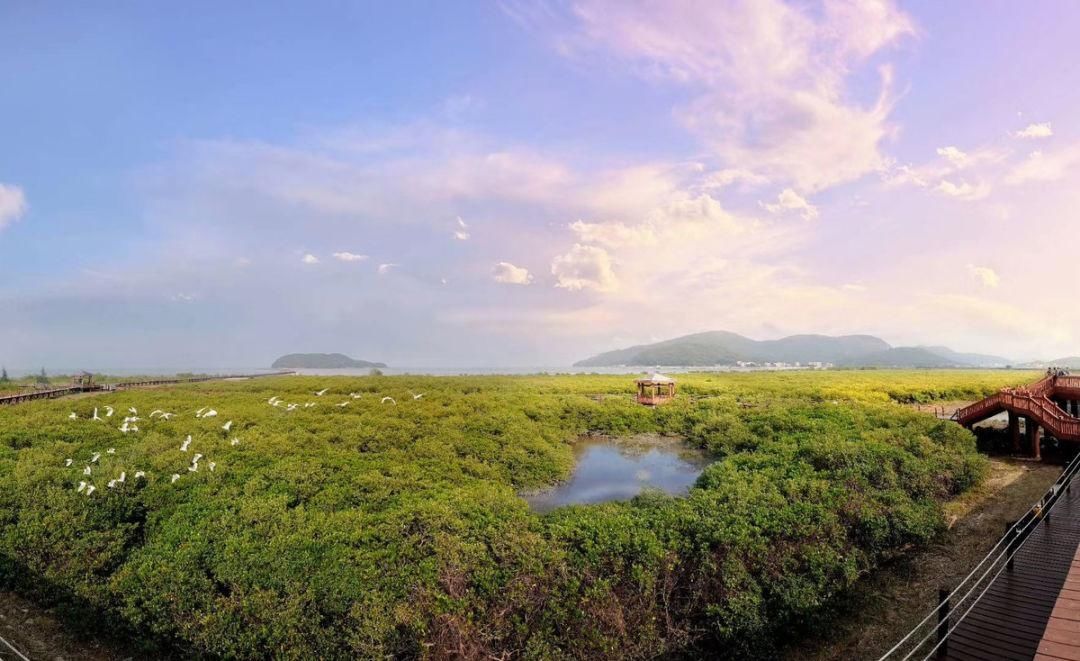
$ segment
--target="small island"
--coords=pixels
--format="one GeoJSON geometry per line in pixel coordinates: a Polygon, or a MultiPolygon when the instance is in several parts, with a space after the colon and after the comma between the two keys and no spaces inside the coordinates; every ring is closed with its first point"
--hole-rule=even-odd
{"type": "Polygon", "coordinates": [[[272,365],[273,368],[308,369],[374,368],[384,368],[388,366],[384,363],[353,359],[341,353],[296,353],[283,356],[274,361],[272,365]]]}

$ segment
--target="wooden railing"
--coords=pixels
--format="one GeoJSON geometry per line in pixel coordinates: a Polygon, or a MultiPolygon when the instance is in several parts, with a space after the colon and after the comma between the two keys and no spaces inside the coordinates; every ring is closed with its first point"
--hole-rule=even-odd
{"type": "Polygon", "coordinates": [[[961,424],[968,425],[990,416],[992,411],[995,413],[1004,410],[1033,418],[1056,438],[1067,440],[1080,440],[1080,420],[1062,411],[1050,398],[1059,389],[1080,389],[1080,376],[1049,376],[1023,389],[1005,389],[998,393],[958,410],[954,415],[954,419],[961,424]]]}
{"type": "Polygon", "coordinates": [[[158,379],[120,382],[115,384],[96,384],[88,386],[68,386],[46,390],[31,391],[4,396],[0,396],[0,405],[20,403],[33,400],[53,398],[83,392],[119,390],[133,388],[203,382],[213,380],[240,379],[273,376],[295,375],[294,371],[282,371],[266,373],[194,377],[167,379],[158,379]]]}

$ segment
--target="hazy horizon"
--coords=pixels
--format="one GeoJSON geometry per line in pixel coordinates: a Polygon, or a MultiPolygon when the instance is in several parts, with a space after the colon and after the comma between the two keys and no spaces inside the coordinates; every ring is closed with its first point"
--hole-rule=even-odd
{"type": "Polygon", "coordinates": [[[0,362],[15,370],[37,366],[266,365],[283,353],[326,350],[399,366],[567,366],[594,353],[709,330],[728,330],[761,340],[802,333],[875,335],[895,346],[940,345],[1028,362],[1080,354],[1080,309],[1066,304],[1073,285],[1080,172],[1080,73],[1073,64],[1078,5],[920,1],[650,3],[589,0],[537,4],[508,0],[488,4],[346,3],[227,5],[206,2],[117,8],[50,2],[0,6],[0,265],[0,362]]]}

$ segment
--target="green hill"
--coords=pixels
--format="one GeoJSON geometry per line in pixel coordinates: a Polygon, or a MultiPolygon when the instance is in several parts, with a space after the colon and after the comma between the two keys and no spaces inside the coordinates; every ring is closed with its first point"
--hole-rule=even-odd
{"type": "Polygon", "coordinates": [[[659,365],[699,366],[732,365],[739,361],[756,362],[828,362],[837,363],[868,354],[887,350],[891,347],[881,339],[865,335],[856,335],[836,337],[821,335],[796,335],[775,340],[759,341],[726,331],[712,331],[685,336],[648,345],[640,345],[600,354],[578,362],[575,366],[659,365]]]}
{"type": "Polygon", "coordinates": [[[684,336],[651,344],[639,345],[599,354],[575,363],[579,367],[632,366],[650,366],[659,365],[697,367],[733,365],[739,362],[772,363],[801,363],[820,362],[843,366],[917,367],[1005,367],[1010,360],[998,356],[956,352],[944,346],[894,347],[879,338],[867,335],[830,336],[822,335],[796,335],[774,340],[758,341],[727,331],[713,331],[684,336]]]}
{"type": "Polygon", "coordinates": [[[274,361],[272,365],[273,368],[328,369],[351,368],[384,368],[386,364],[379,362],[372,362],[354,359],[339,353],[314,353],[302,354],[298,353],[283,356],[274,361]]]}

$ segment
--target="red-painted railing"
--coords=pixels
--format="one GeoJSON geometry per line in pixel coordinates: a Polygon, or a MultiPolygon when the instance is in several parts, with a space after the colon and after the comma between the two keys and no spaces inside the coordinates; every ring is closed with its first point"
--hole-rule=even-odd
{"type": "Polygon", "coordinates": [[[957,411],[953,419],[966,426],[1004,410],[1031,417],[1050,432],[1054,437],[1065,440],[1080,440],[1080,420],[1062,411],[1050,398],[1058,389],[1080,389],[1080,376],[1049,376],[1031,385],[1018,389],[1005,389],[998,393],[957,411]]]}

